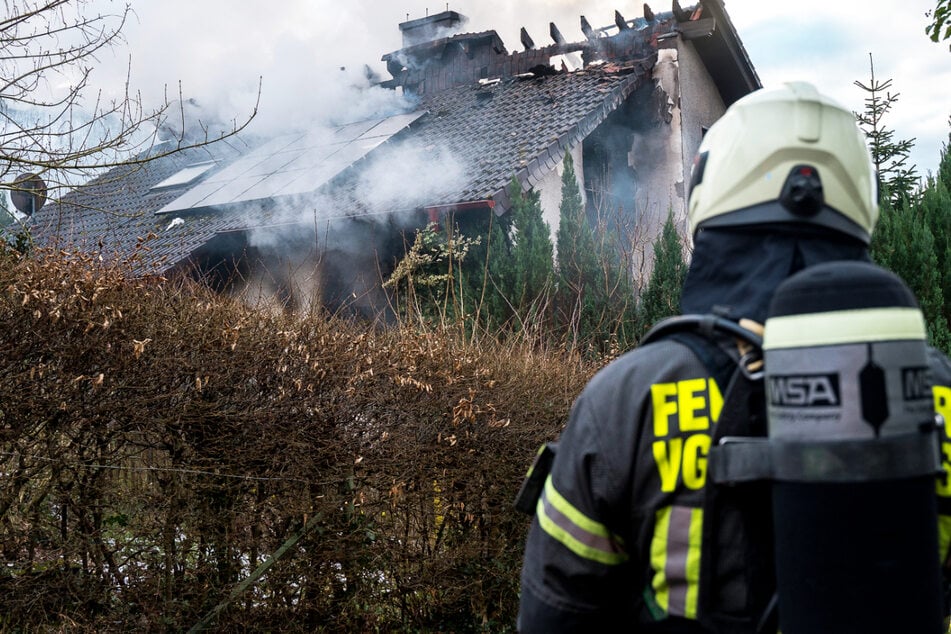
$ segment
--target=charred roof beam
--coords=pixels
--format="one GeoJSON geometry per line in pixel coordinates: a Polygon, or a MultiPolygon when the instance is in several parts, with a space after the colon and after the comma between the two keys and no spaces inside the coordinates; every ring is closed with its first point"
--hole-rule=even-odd
{"type": "Polygon", "coordinates": [[[520,40],[523,46],[526,50],[530,50],[536,47],[533,40],[528,33],[525,27],[521,27],[520,36],[520,40]]]}
{"type": "Polygon", "coordinates": [[[621,31],[630,29],[631,27],[627,22],[623,15],[617,10],[615,10],[615,23],[619,30],[621,31]]]}
{"type": "Polygon", "coordinates": [[[580,16],[581,29],[586,38],[590,40],[597,37],[593,29],[590,24],[587,20],[584,15],[580,16]]]}

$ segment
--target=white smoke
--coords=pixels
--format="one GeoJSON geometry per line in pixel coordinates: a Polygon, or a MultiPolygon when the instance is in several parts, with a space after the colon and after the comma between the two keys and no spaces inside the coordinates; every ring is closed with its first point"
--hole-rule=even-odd
{"type": "Polygon", "coordinates": [[[412,139],[394,146],[386,155],[384,160],[376,161],[360,173],[358,191],[366,193],[361,197],[367,205],[375,209],[409,209],[426,204],[430,204],[458,191],[465,182],[466,168],[450,151],[435,145],[424,146],[412,139]]]}
{"type": "MultiPolygon", "coordinates": [[[[155,105],[166,99],[193,99],[224,121],[241,120],[255,105],[260,81],[261,91],[257,126],[269,131],[307,120],[336,120],[362,103],[355,100],[350,87],[366,88],[365,66],[382,78],[390,77],[380,57],[403,48],[399,23],[444,11],[447,4],[411,0],[395,5],[359,0],[344,4],[327,0],[287,0],[272,10],[253,0],[166,0],[162,2],[132,0],[135,15],[123,32],[128,43],[102,55],[93,80],[116,96],[122,92],[131,60],[131,85],[142,93],[145,103],[155,105]]],[[[583,40],[578,17],[584,13],[595,27],[613,24],[615,4],[604,0],[588,2],[527,0],[517,3],[494,0],[464,4],[449,3],[448,7],[468,17],[466,32],[496,29],[509,51],[520,50],[519,29],[525,26],[538,46],[550,44],[549,22],[553,20],[568,40],[583,40]]],[[[640,16],[641,9],[619,7],[629,20],[640,16]]],[[[97,0],[104,8],[113,4],[111,0],[97,0]]]]}
{"type": "MultiPolygon", "coordinates": [[[[603,0],[486,0],[448,3],[417,0],[389,3],[359,0],[343,3],[326,0],[285,0],[273,9],[255,0],[130,0],[137,17],[124,29],[127,45],[102,54],[93,74],[93,83],[114,95],[122,92],[131,53],[132,89],[141,91],[147,104],[159,102],[167,91],[171,99],[177,98],[179,81],[184,95],[219,113],[223,120],[242,119],[254,104],[259,78],[263,78],[259,123],[276,125],[312,116],[332,116],[335,104],[348,102],[339,91],[340,75],[361,74],[365,64],[384,78],[389,77],[380,56],[402,48],[398,23],[451,9],[469,17],[467,32],[496,30],[510,52],[521,49],[518,29],[524,26],[539,47],[549,43],[549,22],[553,22],[570,42],[583,40],[578,16],[584,15],[595,28],[613,25],[615,9],[629,20],[642,16],[642,4],[603,0]]],[[[872,7],[863,0],[845,0],[832,4],[811,0],[793,16],[779,3],[765,3],[755,0],[728,0],[725,4],[765,85],[792,79],[811,79],[852,109],[861,110],[863,96],[851,82],[867,77],[868,51],[874,53],[882,77],[894,77],[902,97],[894,109],[892,123],[898,138],[917,137],[916,147],[926,153],[915,159],[922,171],[937,163],[937,151],[947,138],[947,109],[941,88],[948,85],[947,45],[932,44],[924,34],[925,12],[934,8],[934,0],[883,0],[872,7]]],[[[95,0],[90,9],[112,14],[121,3],[114,0],[95,0]]],[[[654,12],[670,11],[670,1],[650,3],[654,12]]]]}
{"type": "MultiPolygon", "coordinates": [[[[572,3],[531,0],[516,4],[497,0],[466,6],[429,4],[411,0],[402,5],[383,5],[365,0],[343,3],[326,0],[287,0],[272,10],[250,0],[163,1],[131,0],[137,18],[124,29],[127,45],[102,56],[94,81],[120,95],[130,68],[132,86],[141,92],[146,108],[172,99],[200,107],[185,106],[185,128],[216,124],[216,130],[244,122],[254,108],[258,111],[247,132],[266,139],[294,131],[331,134],[337,125],[415,111],[419,105],[399,91],[373,85],[390,77],[381,56],[402,49],[401,22],[452,9],[470,18],[462,27],[467,33],[496,29],[509,52],[520,49],[519,30],[524,24],[540,47],[548,44],[548,21],[554,21],[568,40],[582,40],[578,17],[583,11],[572,3]]],[[[338,274],[355,280],[377,278],[374,262],[367,257],[376,246],[365,244],[366,226],[383,222],[381,234],[403,225],[401,215],[426,205],[453,202],[466,180],[466,166],[445,148],[400,141],[398,136],[376,150],[359,168],[354,190],[363,233],[354,232],[349,213],[331,191],[276,198],[279,207],[269,229],[262,227],[249,236],[250,244],[264,252],[294,259],[293,250],[311,245],[316,253],[333,250],[335,259],[350,260],[338,274]]],[[[599,9],[587,5],[588,19],[597,26],[613,23],[614,7],[599,9]]],[[[248,225],[260,224],[260,218],[247,217],[248,225]]],[[[436,34],[449,37],[457,29],[436,34]]]]}

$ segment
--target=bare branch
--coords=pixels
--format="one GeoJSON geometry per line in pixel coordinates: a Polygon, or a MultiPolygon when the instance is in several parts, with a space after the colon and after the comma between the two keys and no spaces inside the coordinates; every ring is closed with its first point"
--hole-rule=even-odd
{"type": "Polygon", "coordinates": [[[257,100],[244,118],[232,120],[227,126],[210,126],[205,122],[187,122],[183,105],[186,100],[179,85],[178,106],[166,99],[158,106],[146,108],[139,93],[131,88],[131,61],[127,69],[124,87],[117,97],[108,97],[92,85],[92,74],[102,52],[123,43],[122,31],[133,11],[129,3],[118,4],[118,10],[100,14],[92,0],[5,0],[5,15],[0,18],[0,155],[0,190],[13,190],[15,177],[26,172],[39,174],[55,187],[71,187],[112,168],[129,164],[140,164],[181,151],[220,141],[241,131],[256,114],[260,95],[260,79],[257,100]],[[158,132],[173,115],[183,133],[157,151],[158,132]],[[189,126],[202,129],[198,135],[185,134],[189,126]]]}

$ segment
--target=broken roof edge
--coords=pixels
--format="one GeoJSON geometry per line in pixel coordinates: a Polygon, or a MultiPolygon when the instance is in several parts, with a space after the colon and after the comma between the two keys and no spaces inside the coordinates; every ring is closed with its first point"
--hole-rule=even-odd
{"type": "MultiPolygon", "coordinates": [[[[657,49],[657,40],[675,35],[678,17],[675,11],[653,13],[646,7],[650,18],[640,17],[622,22],[624,26],[605,27],[595,30],[589,28],[585,39],[568,42],[552,23],[551,27],[553,43],[543,46],[536,46],[523,30],[523,50],[508,52],[495,30],[476,33],[458,34],[406,47],[381,56],[393,78],[379,82],[380,87],[395,89],[401,87],[412,92],[427,93],[438,92],[459,83],[465,83],[478,73],[481,79],[516,76],[542,65],[553,65],[555,58],[574,53],[581,53],[582,67],[574,69],[562,69],[566,72],[575,72],[587,69],[592,63],[606,59],[616,62],[631,61],[631,55],[642,55],[645,49],[657,49]],[[471,45],[484,42],[491,37],[494,53],[479,59],[481,66],[465,63],[460,69],[454,65],[446,72],[432,71],[431,66],[455,44],[473,60],[471,45]]],[[[585,17],[581,16],[583,31],[586,24],[585,17]]]]}
{"type": "Polygon", "coordinates": [[[640,48],[652,49],[676,47],[690,41],[714,82],[723,102],[728,106],[741,97],[759,88],[762,84],[722,0],[698,0],[691,6],[682,8],[677,0],[672,0],[672,10],[654,13],[645,3],[645,16],[628,20],[615,11],[615,25],[594,30],[581,15],[585,40],[567,42],[556,27],[552,29],[553,44],[538,47],[523,29],[522,43],[527,50],[508,53],[496,31],[459,34],[403,48],[383,56],[393,78],[379,83],[381,87],[402,89],[421,94],[441,91],[457,82],[464,82],[479,71],[483,79],[514,76],[567,53],[581,52],[583,67],[576,69],[561,69],[567,72],[584,70],[600,59],[618,61],[643,52],[640,48]],[[427,69],[434,56],[441,56],[454,43],[470,54],[470,46],[485,38],[492,38],[495,56],[489,54],[480,68],[454,68],[444,73],[427,69]]]}
{"type": "Polygon", "coordinates": [[[636,62],[636,72],[629,72],[599,107],[595,108],[557,139],[517,168],[501,187],[486,197],[494,202],[493,209],[496,215],[504,215],[511,208],[511,197],[509,193],[509,185],[513,177],[517,180],[523,192],[531,190],[543,179],[547,172],[543,166],[551,163],[560,164],[568,152],[582,142],[623,103],[651,77],[647,71],[657,63],[657,52],[636,62]]]}
{"type": "Polygon", "coordinates": [[[702,8],[703,17],[712,17],[717,25],[710,37],[691,40],[714,81],[727,107],[740,98],[762,87],[762,83],[740,38],[737,30],[725,8],[723,0],[699,0],[698,6],[702,8]],[[729,62],[725,66],[722,62],[729,62]]]}

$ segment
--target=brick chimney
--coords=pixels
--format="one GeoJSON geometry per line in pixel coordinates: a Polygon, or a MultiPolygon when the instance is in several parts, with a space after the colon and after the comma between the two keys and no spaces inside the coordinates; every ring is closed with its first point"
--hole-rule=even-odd
{"type": "Polygon", "coordinates": [[[427,42],[451,35],[458,31],[468,21],[467,17],[456,12],[447,10],[438,14],[404,22],[399,24],[399,28],[402,33],[404,48],[427,42]]]}

